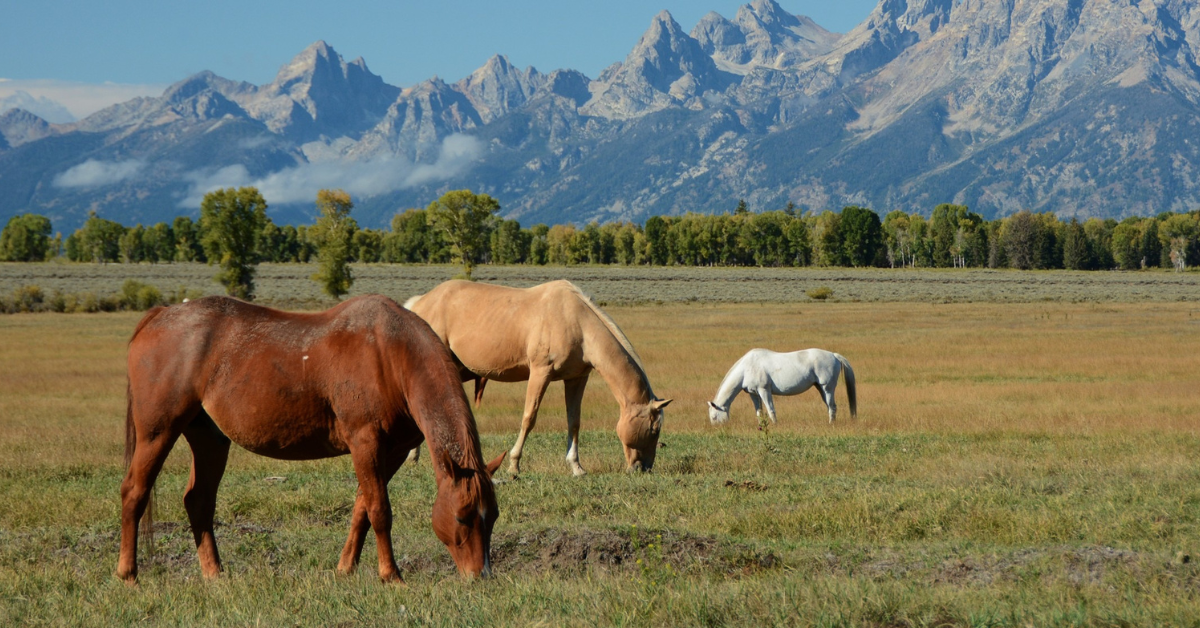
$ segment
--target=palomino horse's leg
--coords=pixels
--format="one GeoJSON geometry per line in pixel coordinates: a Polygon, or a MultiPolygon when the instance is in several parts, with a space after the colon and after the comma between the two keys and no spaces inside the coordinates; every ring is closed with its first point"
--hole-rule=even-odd
{"type": "MultiPolygon", "coordinates": [[[[360,486],[357,493],[352,512],[349,535],[340,557],[336,572],[343,575],[349,575],[357,568],[370,522],[365,494],[360,486]]],[[[381,478],[385,487],[396,472],[408,459],[396,455],[388,458],[382,472],[381,478]]],[[[419,447],[409,451],[408,457],[413,458],[412,452],[419,451],[419,447]]]]}
{"type": "Polygon", "coordinates": [[[231,442],[216,426],[207,414],[202,413],[183,433],[190,446],[193,457],[190,477],[184,496],[184,504],[188,515],[198,552],[198,558],[203,576],[207,578],[216,578],[221,570],[221,563],[215,541],[213,526],[217,491],[225,469],[231,442]]]}
{"type": "Polygon", "coordinates": [[[527,388],[526,400],[521,429],[516,442],[510,452],[510,472],[515,476],[519,474],[519,464],[526,438],[533,428],[536,422],[541,400],[550,382],[550,373],[548,369],[541,369],[537,370],[531,370],[527,388]]]}
{"type": "Polygon", "coordinates": [[[575,379],[564,380],[566,404],[566,411],[568,427],[568,444],[566,460],[571,468],[573,475],[578,476],[587,474],[579,463],[578,439],[581,417],[581,405],[588,378],[588,374],[583,376],[575,379]]]}
{"type": "Polygon", "coordinates": [[[121,487],[122,509],[121,541],[117,573],[118,577],[131,582],[136,580],[138,570],[137,561],[138,528],[140,520],[145,512],[150,500],[152,488],[164,462],[178,437],[178,433],[169,429],[155,435],[151,441],[138,439],[131,463],[121,487]]]}
{"type": "Polygon", "coordinates": [[[391,476],[387,473],[389,466],[386,457],[389,453],[380,446],[381,434],[371,434],[363,437],[356,438],[351,446],[351,456],[359,484],[359,497],[363,502],[367,516],[375,532],[378,553],[380,578],[385,582],[403,582],[395,561],[391,538],[392,515],[386,481],[391,476]]]}

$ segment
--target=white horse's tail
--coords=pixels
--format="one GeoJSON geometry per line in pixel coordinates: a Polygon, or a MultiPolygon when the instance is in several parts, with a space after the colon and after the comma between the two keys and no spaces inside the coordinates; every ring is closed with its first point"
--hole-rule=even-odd
{"type": "Polygon", "coordinates": [[[851,417],[857,419],[856,383],[854,371],[844,356],[834,353],[836,357],[842,365],[850,407],[851,417]]]}
{"type": "Polygon", "coordinates": [[[422,294],[411,297],[403,303],[403,307],[406,309],[411,311],[413,306],[425,295],[422,294]]]}

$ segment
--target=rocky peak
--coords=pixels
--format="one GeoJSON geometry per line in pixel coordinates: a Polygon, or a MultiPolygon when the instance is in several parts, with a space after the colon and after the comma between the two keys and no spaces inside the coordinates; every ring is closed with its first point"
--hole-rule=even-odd
{"type": "Polygon", "coordinates": [[[750,4],[741,6],[732,22],[715,13],[706,14],[692,31],[692,36],[699,41],[703,50],[713,58],[722,70],[744,75],[752,72],[757,68],[785,69],[796,66],[807,60],[828,53],[841,37],[824,29],[807,17],[789,14],[773,0],[755,0],[750,4]]]}
{"type": "Polygon", "coordinates": [[[318,41],[308,47],[281,68],[273,82],[260,88],[258,95],[246,106],[252,116],[265,122],[272,131],[291,135],[302,142],[321,136],[336,137],[341,135],[356,136],[379,121],[399,94],[399,88],[387,84],[378,76],[370,72],[361,57],[347,64],[331,46],[322,41],[318,41]]]}
{"type": "Polygon", "coordinates": [[[584,107],[589,114],[613,118],[627,118],[662,109],[673,104],[684,104],[711,90],[724,90],[735,78],[719,69],[697,40],[685,33],[669,12],[663,11],[654,17],[650,26],[620,66],[603,74],[601,84],[593,92],[595,97],[584,107]]]}
{"type": "Polygon", "coordinates": [[[10,147],[16,147],[54,134],[54,130],[50,124],[35,114],[19,108],[13,108],[0,115],[0,143],[10,147]]]}
{"type": "Polygon", "coordinates": [[[240,100],[250,97],[257,91],[257,87],[249,83],[233,81],[221,77],[210,71],[203,71],[170,86],[164,91],[162,98],[166,101],[172,103],[181,103],[202,93],[209,90],[220,94],[231,100],[240,100]]]}
{"type": "MultiPolygon", "coordinates": [[[[852,81],[861,75],[876,70],[900,55],[903,51],[921,41],[928,39],[949,21],[955,0],[881,0],[868,18],[839,41],[832,58],[826,62],[826,67],[838,74],[842,84],[852,81]]],[[[996,6],[1006,2],[989,2],[996,6]]]]}
{"type": "Polygon", "coordinates": [[[546,78],[531,67],[523,71],[516,69],[504,55],[495,55],[483,66],[456,84],[455,88],[463,93],[472,102],[485,124],[524,104],[538,89],[546,78]]]}
{"type": "Polygon", "coordinates": [[[546,76],[538,94],[549,93],[571,100],[576,107],[581,107],[592,97],[589,88],[591,81],[586,75],[575,70],[568,70],[560,69],[552,72],[546,76]]]}

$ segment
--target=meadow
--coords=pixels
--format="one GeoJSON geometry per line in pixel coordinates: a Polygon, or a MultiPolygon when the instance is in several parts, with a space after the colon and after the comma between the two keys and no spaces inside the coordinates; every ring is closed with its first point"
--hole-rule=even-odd
{"type": "MultiPolygon", "coordinates": [[[[672,267],[485,265],[475,268],[475,280],[525,287],[556,279],[570,279],[599,301],[609,304],[684,303],[783,303],[808,301],[807,292],[823,286],[831,288],[835,301],[963,303],[1100,302],[1157,302],[1200,301],[1200,271],[1178,273],[1161,270],[1129,272],[992,270],[988,269],[943,269],[672,267]]],[[[0,263],[0,298],[26,285],[37,285],[45,292],[113,294],[130,278],[155,286],[165,294],[184,290],[210,294],[223,294],[223,288],[212,280],[217,267],[195,263],[153,264],[79,264],[61,261],[42,263],[0,263]]],[[[410,296],[423,293],[462,271],[454,265],[352,264],[355,281],[349,294],[382,293],[402,302],[410,296]]],[[[258,264],[256,300],[281,307],[313,309],[333,304],[311,277],[317,270],[316,264],[258,264]]]]}
{"type": "MultiPolygon", "coordinates": [[[[179,443],[159,481],[158,543],[135,588],[115,580],[126,342],[139,314],[15,314],[0,319],[0,625],[564,625],[1063,626],[1200,625],[1200,394],[1200,311],[1195,273],[987,273],[690,269],[667,272],[580,267],[535,270],[575,280],[602,301],[639,350],[658,396],[672,398],[655,472],[628,476],[614,431],[617,407],[601,378],[592,377],[584,403],[581,461],[590,475],[573,479],[565,465],[562,384],[552,384],[517,480],[498,473],[501,514],[494,540],[495,578],[463,582],[428,525],[434,490],[428,459],[400,471],[390,485],[397,552],[407,587],[379,584],[370,539],[359,572],[346,578],[334,574],[356,486],[348,460],[281,463],[234,449],[217,502],[217,535],[227,573],[217,582],[202,581],[181,501],[190,454],[179,443]],[[733,361],[751,346],[829,348],[847,356],[859,376],[859,419],[851,421],[840,389],[841,418],[830,426],[816,393],[776,400],[780,423],[760,432],[747,398],[735,401],[730,425],[710,427],[704,405],[733,361]],[[801,295],[816,284],[834,288],[834,300],[816,303],[801,295]],[[781,296],[755,299],[764,285],[781,296]]],[[[519,419],[523,385],[492,383],[477,414],[486,458],[510,447],[519,419]]],[[[409,276],[377,279],[380,291],[400,299],[454,273],[449,267],[362,267],[363,285],[377,268],[409,276]]],[[[320,298],[298,294],[304,275],[290,270],[291,289],[275,286],[263,266],[260,293],[287,303],[320,298]]],[[[542,279],[528,269],[480,268],[476,278],[518,283],[542,279]]],[[[108,265],[87,283],[124,281],[108,265]]]]}

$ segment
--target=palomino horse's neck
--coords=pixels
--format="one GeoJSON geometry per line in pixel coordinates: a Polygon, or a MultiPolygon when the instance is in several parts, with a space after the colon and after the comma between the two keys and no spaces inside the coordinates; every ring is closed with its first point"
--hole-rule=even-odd
{"type": "Polygon", "coordinates": [[[603,378],[623,409],[633,404],[646,404],[655,398],[648,379],[638,361],[615,335],[618,331],[614,332],[597,316],[583,326],[585,335],[584,358],[603,378]]]}
{"type": "Polygon", "coordinates": [[[727,411],[735,398],[741,391],[743,380],[743,367],[740,361],[733,366],[723,380],[712,402],[727,411]]]}

